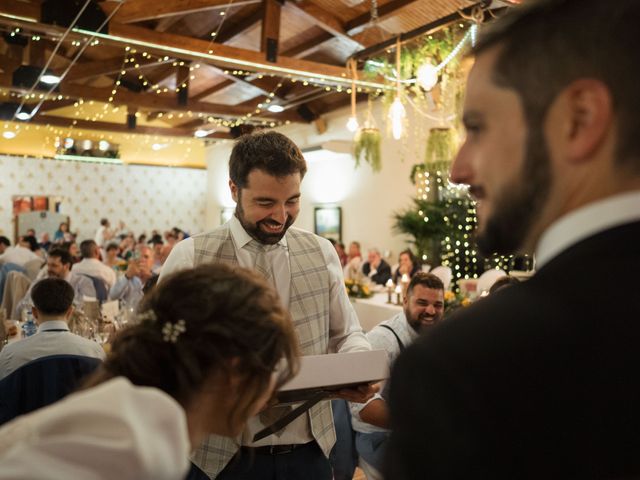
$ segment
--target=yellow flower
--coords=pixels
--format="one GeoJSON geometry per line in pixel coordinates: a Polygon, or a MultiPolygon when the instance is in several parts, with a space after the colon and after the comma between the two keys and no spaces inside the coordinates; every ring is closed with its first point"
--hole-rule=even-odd
{"type": "Polygon", "coordinates": [[[473,302],[468,298],[466,297],[462,299],[461,304],[464,307],[470,306],[469,305],[473,302]]]}
{"type": "Polygon", "coordinates": [[[446,302],[450,302],[454,300],[455,300],[456,296],[455,295],[452,291],[445,291],[444,294],[444,299],[446,302]]]}

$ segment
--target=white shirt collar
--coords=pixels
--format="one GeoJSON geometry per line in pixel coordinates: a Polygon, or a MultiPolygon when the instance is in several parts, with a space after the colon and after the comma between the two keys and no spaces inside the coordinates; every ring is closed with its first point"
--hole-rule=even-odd
{"type": "Polygon", "coordinates": [[[613,196],[606,199],[589,204],[565,215],[552,224],[541,236],[536,249],[536,269],[540,269],[546,263],[563,251],[582,240],[600,232],[621,225],[640,220],[640,191],[634,191],[613,196]]]}
{"type": "Polygon", "coordinates": [[[41,323],[38,329],[38,332],[41,332],[53,330],[62,330],[69,331],[68,325],[65,321],[61,320],[52,320],[41,323]]]}
{"type": "MultiPolygon", "coordinates": [[[[229,226],[232,238],[234,243],[238,249],[241,249],[253,239],[245,230],[238,219],[234,214],[229,221],[229,226]]],[[[281,240],[276,244],[285,248],[287,248],[286,236],[283,236],[281,240]]]]}

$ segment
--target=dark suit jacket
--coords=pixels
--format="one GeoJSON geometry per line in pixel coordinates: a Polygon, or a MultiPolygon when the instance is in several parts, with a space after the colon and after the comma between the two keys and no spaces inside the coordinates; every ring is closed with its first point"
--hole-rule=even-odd
{"type": "MultiPolygon", "coordinates": [[[[391,277],[391,268],[389,264],[382,258],[377,269],[377,273],[371,276],[371,280],[377,284],[384,285],[391,277]]],[[[365,262],[363,265],[363,271],[364,275],[368,276],[371,270],[370,262],[365,262]]]]}
{"type": "Polygon", "coordinates": [[[392,430],[385,474],[387,479],[459,479],[640,478],[640,261],[640,221],[599,233],[569,248],[540,269],[531,280],[504,289],[461,310],[413,344],[396,362],[391,379],[390,406],[392,430]]]}

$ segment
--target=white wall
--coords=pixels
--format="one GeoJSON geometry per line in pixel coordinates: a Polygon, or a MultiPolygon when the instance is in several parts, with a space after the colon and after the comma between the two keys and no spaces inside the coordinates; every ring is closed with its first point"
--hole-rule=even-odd
{"type": "Polygon", "coordinates": [[[93,238],[101,217],[108,217],[114,226],[121,219],[136,235],[153,229],[164,230],[177,226],[194,234],[204,229],[205,212],[208,184],[207,171],[194,169],[96,164],[5,156],[0,156],[0,234],[13,238],[12,195],[64,196],[63,212],[71,218],[71,230],[79,232],[79,239],[93,238]]]}
{"type": "MultiPolygon", "coordinates": [[[[368,164],[362,164],[355,170],[355,159],[349,154],[338,154],[324,150],[310,152],[305,155],[308,161],[308,172],[302,184],[301,213],[295,225],[313,231],[313,206],[327,203],[342,206],[342,238],[345,243],[355,240],[360,241],[365,252],[369,246],[391,251],[393,260],[397,259],[397,254],[407,246],[407,237],[392,232],[392,214],[411,205],[411,200],[415,194],[415,188],[410,182],[409,177],[413,164],[423,162],[428,130],[435,123],[417,114],[415,118],[409,117],[407,124],[409,130],[407,138],[397,141],[384,133],[382,143],[382,170],[374,174],[368,164]]],[[[207,149],[208,179],[207,227],[218,226],[221,207],[234,205],[228,193],[228,177],[227,164],[232,142],[225,141],[207,149]]],[[[318,134],[314,125],[293,124],[278,129],[292,139],[303,149],[318,146],[330,140],[352,140],[353,134],[344,128],[350,111],[344,108],[325,117],[328,129],[323,135],[318,134]]],[[[374,114],[379,127],[382,131],[385,126],[381,104],[374,104],[374,114]]],[[[360,122],[364,117],[365,104],[358,104],[360,122]]]]}

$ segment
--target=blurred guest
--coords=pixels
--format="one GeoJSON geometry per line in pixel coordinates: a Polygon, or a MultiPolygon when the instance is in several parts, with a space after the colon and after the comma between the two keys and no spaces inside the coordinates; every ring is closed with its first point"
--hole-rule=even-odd
{"type": "Polygon", "coordinates": [[[115,269],[120,265],[124,263],[122,259],[119,256],[119,248],[117,243],[112,242],[107,245],[105,249],[105,257],[103,263],[109,267],[115,269]]]}
{"type": "Polygon", "coordinates": [[[255,273],[217,263],[182,271],[165,279],[145,301],[139,323],[123,330],[114,339],[110,356],[87,383],[88,389],[69,396],[58,403],[17,419],[0,429],[0,478],[15,480],[53,477],[63,479],[105,478],[174,480],[184,478],[189,467],[188,456],[208,434],[226,436],[231,443],[242,432],[248,419],[263,409],[275,388],[290,379],[297,368],[297,341],[290,316],[282,306],[274,290],[255,273]]]}
{"type": "Polygon", "coordinates": [[[149,242],[152,246],[153,252],[153,263],[152,272],[159,274],[166,259],[163,252],[164,244],[161,235],[154,235],[149,242]]]}
{"type": "Polygon", "coordinates": [[[7,237],[3,236],[0,236],[0,255],[4,254],[5,250],[12,245],[10,241],[7,237]]]}
{"type": "Polygon", "coordinates": [[[46,252],[48,252],[48,251],[52,245],[52,243],[50,240],[49,234],[46,232],[42,232],[39,244],[40,248],[46,252]]]}
{"type": "Polygon", "coordinates": [[[119,278],[110,290],[109,295],[109,300],[124,300],[129,308],[136,309],[143,296],[143,291],[144,287],[154,274],[152,271],[154,259],[151,248],[145,245],[139,245],[136,249],[136,254],[129,260],[126,272],[123,276],[119,278]]]}
{"type": "Polygon", "coordinates": [[[67,250],[70,254],[72,259],[73,264],[80,262],[82,258],[80,254],[80,251],[74,239],[70,241],[66,241],[61,244],[60,248],[67,250]]]}
{"type": "Polygon", "coordinates": [[[54,234],[54,240],[53,238],[54,243],[60,243],[71,241],[72,237],[69,231],[68,223],[62,222],[59,226],[58,230],[54,234]]]}
{"type": "Polygon", "coordinates": [[[343,243],[341,242],[335,242],[334,247],[335,248],[341,263],[342,267],[346,267],[348,260],[348,256],[346,252],[345,251],[345,247],[343,243]]]}
{"type": "Polygon", "coordinates": [[[417,272],[421,271],[421,267],[418,260],[410,249],[402,251],[399,255],[399,263],[397,268],[393,275],[393,282],[397,284],[402,278],[402,276],[406,274],[411,279],[417,272]]]}
{"type": "Polygon", "coordinates": [[[94,240],[97,245],[101,248],[109,241],[115,236],[113,231],[111,228],[109,220],[106,218],[102,218],[100,221],[100,227],[97,229],[94,240]]]}
{"type": "Polygon", "coordinates": [[[48,256],[46,264],[46,269],[41,270],[23,299],[21,300],[16,308],[19,314],[26,308],[30,309],[33,305],[31,293],[36,284],[42,279],[51,278],[56,278],[64,280],[70,284],[74,292],[74,306],[80,309],[85,298],[96,298],[96,292],[92,281],[84,275],[79,274],[71,270],[72,266],[72,259],[69,252],[59,247],[52,249],[48,256]]]}
{"type": "Polygon", "coordinates": [[[105,283],[107,290],[111,288],[115,283],[116,279],[116,275],[113,269],[103,264],[99,259],[100,256],[99,249],[95,241],[91,240],[84,240],[80,245],[80,249],[82,260],[73,266],[73,271],[76,273],[86,275],[90,277],[100,279],[105,283]]]}
{"type": "Polygon", "coordinates": [[[59,278],[52,277],[38,281],[31,290],[31,298],[33,302],[32,310],[34,318],[39,326],[37,334],[7,345],[0,352],[0,378],[4,378],[12,372],[31,361],[46,356],[67,354],[85,356],[103,359],[105,355],[101,346],[94,341],[83,338],[70,332],[68,327],[68,323],[73,311],[74,290],[68,282],[59,278]]]}
{"type": "Polygon", "coordinates": [[[147,240],[147,235],[143,233],[144,234],[139,235],[137,241],[137,243],[138,245],[142,244],[146,244],[147,240]]]}
{"type": "Polygon", "coordinates": [[[347,263],[344,269],[344,275],[346,279],[356,279],[361,271],[362,261],[362,257],[360,249],[360,243],[356,241],[352,241],[349,246],[347,263]]]}
{"type": "Polygon", "coordinates": [[[28,235],[21,237],[19,244],[24,247],[29,249],[41,259],[44,259],[46,256],[46,252],[41,248],[39,243],[34,235],[28,235]]]}
{"type": "Polygon", "coordinates": [[[15,246],[11,248],[9,240],[5,237],[0,237],[0,247],[2,250],[2,254],[0,254],[0,263],[4,263],[6,264],[11,263],[23,267],[28,262],[32,260],[42,260],[42,258],[32,251],[31,248],[25,246],[19,243],[15,246]]]}
{"type": "Polygon", "coordinates": [[[382,285],[385,285],[391,277],[391,266],[382,258],[378,249],[374,248],[368,251],[368,261],[363,264],[362,268],[362,272],[365,276],[370,278],[372,282],[382,285]]]}

